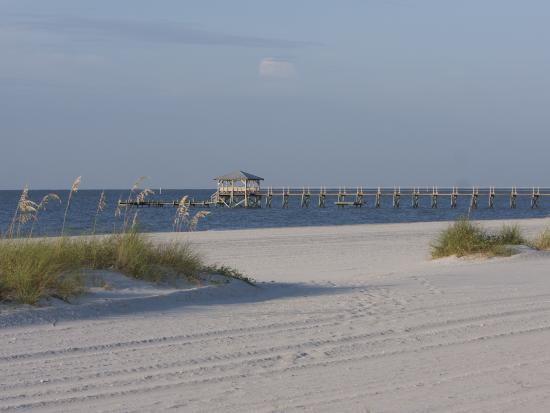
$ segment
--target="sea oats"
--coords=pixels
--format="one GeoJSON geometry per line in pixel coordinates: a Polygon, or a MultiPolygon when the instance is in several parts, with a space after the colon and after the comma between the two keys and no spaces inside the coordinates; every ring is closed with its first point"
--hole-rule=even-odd
{"type": "Polygon", "coordinates": [[[186,221],[189,215],[187,202],[188,196],[184,196],[179,200],[178,205],[174,219],[174,230],[177,232],[181,230],[181,225],[182,225],[184,221],[186,221]]]}
{"type": "Polygon", "coordinates": [[[104,210],[106,206],[105,192],[103,190],[100,195],[96,212],[96,214],[98,214],[104,210]]]}
{"type": "Polygon", "coordinates": [[[188,228],[189,231],[194,231],[196,228],[200,220],[210,214],[210,212],[208,211],[198,211],[193,217],[190,222],[188,228]]]}
{"type": "Polygon", "coordinates": [[[33,233],[35,223],[39,221],[38,220],[39,211],[47,209],[46,208],[46,207],[50,201],[58,201],[60,205],[61,203],[61,199],[57,194],[53,193],[48,193],[50,194],[45,195],[37,205],[36,210],[34,213],[33,221],[29,232],[29,238],[31,238],[33,233]]]}
{"type": "Polygon", "coordinates": [[[17,231],[19,235],[20,226],[30,220],[28,215],[35,212],[38,205],[29,199],[28,198],[28,193],[29,189],[26,185],[21,192],[16,208],[16,209],[9,227],[7,233],[8,237],[12,238],[15,229],[15,225],[17,222],[18,226],[17,231]]]}
{"type": "MultiPolygon", "coordinates": [[[[92,232],[92,234],[95,234],[96,230],[97,218],[100,213],[104,210],[106,206],[105,193],[106,192],[102,191],[99,198],[98,204],[96,209],[96,213],[94,217],[92,232]]],[[[117,216],[115,210],[115,217],[117,216]]],[[[117,209],[118,211],[118,206],[117,209]]]]}
{"type": "Polygon", "coordinates": [[[37,210],[41,210],[45,209],[48,203],[53,200],[53,201],[57,201],[61,204],[61,199],[57,194],[53,193],[48,193],[50,194],[45,195],[42,199],[38,205],[37,210]]]}
{"type": "Polygon", "coordinates": [[[122,213],[122,209],[124,206],[124,208],[126,207],[121,204],[122,200],[119,198],[117,202],[117,206],[115,210],[115,218],[120,217],[122,213]]]}
{"type": "Polygon", "coordinates": [[[152,195],[156,193],[155,192],[149,188],[145,188],[145,189],[141,191],[138,195],[136,199],[138,203],[142,203],[148,195],[152,195]]]}
{"type": "Polygon", "coordinates": [[[135,192],[140,186],[143,181],[148,178],[145,176],[141,176],[134,182],[130,190],[131,193],[135,192]]]}
{"type": "Polygon", "coordinates": [[[67,215],[70,207],[73,193],[75,193],[78,191],[81,181],[82,176],[78,176],[73,182],[71,186],[71,190],[70,190],[64,215],[62,227],[61,231],[61,235],[65,234],[64,233],[67,215]]]}
{"type": "Polygon", "coordinates": [[[77,192],[79,188],[81,181],[82,176],[78,176],[72,184],[71,189],[71,193],[77,192]]]}

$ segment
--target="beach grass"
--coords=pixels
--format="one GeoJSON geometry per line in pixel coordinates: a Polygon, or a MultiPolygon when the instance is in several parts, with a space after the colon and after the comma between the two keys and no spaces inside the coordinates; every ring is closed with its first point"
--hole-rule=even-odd
{"type": "Polygon", "coordinates": [[[232,267],[227,266],[223,265],[219,266],[215,265],[211,265],[203,268],[203,272],[207,274],[213,274],[220,275],[229,279],[236,279],[244,282],[252,286],[256,286],[256,281],[252,278],[242,273],[238,270],[232,267]]]}
{"type": "Polygon", "coordinates": [[[143,235],[137,232],[104,236],[44,239],[21,239],[0,241],[0,299],[19,303],[36,304],[43,298],[53,297],[65,300],[84,292],[83,270],[112,270],[137,279],[158,283],[170,279],[182,279],[199,284],[202,274],[217,274],[230,278],[236,278],[248,283],[254,283],[236,270],[228,267],[206,266],[199,255],[195,253],[189,244],[181,243],[154,244],[143,235]]]}
{"type": "MultiPolygon", "coordinates": [[[[5,238],[0,240],[0,301],[35,304],[44,298],[53,297],[66,300],[83,292],[85,283],[82,275],[85,270],[112,270],[134,278],[156,283],[168,280],[183,279],[193,282],[201,282],[202,276],[215,274],[253,284],[252,280],[235,269],[225,266],[207,266],[189,244],[183,243],[154,244],[138,231],[138,209],[131,213],[127,207],[122,210],[119,203],[114,217],[123,217],[123,224],[117,233],[104,236],[95,236],[98,216],[104,211],[106,203],[104,191],[100,196],[93,221],[92,236],[70,238],[64,235],[73,195],[77,193],[82,177],[77,177],[72,184],[65,208],[61,230],[61,237],[46,239],[33,238],[33,228],[39,220],[39,213],[50,200],[62,201],[57,194],[49,194],[39,203],[28,198],[28,186],[23,189],[5,238]]],[[[190,218],[186,196],[176,211],[174,231],[193,231],[208,212],[200,211],[190,218]]],[[[147,188],[139,190],[143,177],[135,182],[129,192],[128,200],[135,198],[141,202],[154,192],[147,188]]]]}
{"type": "Polygon", "coordinates": [[[449,256],[463,257],[463,256],[479,254],[487,256],[508,256],[512,255],[512,250],[511,245],[517,245],[524,244],[525,240],[518,225],[508,226],[503,226],[499,232],[494,234],[488,232],[478,225],[465,218],[460,218],[447,228],[441,232],[437,238],[432,244],[432,258],[439,258],[449,256]]]}
{"type": "Polygon", "coordinates": [[[0,246],[0,299],[29,304],[35,304],[43,296],[54,296],[64,299],[76,294],[80,291],[82,283],[76,272],[76,260],[67,250],[64,246],[42,241],[1,241],[0,246]]]}
{"type": "Polygon", "coordinates": [[[539,233],[532,242],[531,246],[539,250],[544,250],[549,251],[550,249],[550,228],[546,228],[539,233]]]}
{"type": "Polygon", "coordinates": [[[517,224],[511,225],[507,225],[505,224],[496,235],[496,241],[502,245],[521,245],[527,242],[522,233],[520,228],[517,224]]]}

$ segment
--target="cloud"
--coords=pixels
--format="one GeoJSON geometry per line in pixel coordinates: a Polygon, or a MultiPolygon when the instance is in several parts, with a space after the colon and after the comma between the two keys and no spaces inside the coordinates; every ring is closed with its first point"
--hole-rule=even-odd
{"type": "Polygon", "coordinates": [[[293,63],[287,60],[269,57],[261,60],[259,64],[259,75],[264,78],[291,78],[296,76],[296,72],[295,67],[293,63]]]}
{"type": "Polygon", "coordinates": [[[184,24],[162,21],[148,21],[113,19],[106,19],[75,17],[60,17],[36,15],[13,15],[0,18],[0,27],[29,31],[38,31],[67,36],[75,40],[102,41],[109,41],[116,39],[162,43],[170,43],[194,45],[218,45],[248,47],[279,48],[293,48],[314,45],[314,43],[301,41],[219,33],[202,30],[184,24]]]}

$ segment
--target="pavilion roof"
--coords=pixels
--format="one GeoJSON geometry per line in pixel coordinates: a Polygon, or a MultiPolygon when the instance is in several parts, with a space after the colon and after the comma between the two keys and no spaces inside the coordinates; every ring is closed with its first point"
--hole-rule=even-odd
{"type": "Polygon", "coordinates": [[[227,174],[216,177],[215,180],[222,181],[228,181],[249,180],[254,180],[259,181],[264,179],[260,177],[243,171],[238,170],[227,174]]]}

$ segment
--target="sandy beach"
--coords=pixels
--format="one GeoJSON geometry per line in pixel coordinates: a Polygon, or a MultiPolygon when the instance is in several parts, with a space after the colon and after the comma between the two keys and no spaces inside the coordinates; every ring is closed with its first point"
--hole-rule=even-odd
{"type": "MultiPolygon", "coordinates": [[[[550,253],[522,248],[518,254],[508,258],[430,260],[429,244],[447,222],[217,231],[174,234],[150,234],[154,241],[191,241],[209,262],[234,266],[259,282],[256,288],[237,281],[224,285],[174,289],[123,280],[111,274],[114,291],[94,291],[76,304],[59,304],[38,309],[1,307],[0,320],[0,411],[89,411],[100,412],[151,411],[228,412],[519,412],[545,412],[550,402],[550,253]]],[[[527,237],[550,225],[550,219],[516,220],[527,237]]],[[[498,229],[503,221],[483,221],[483,227],[498,229]]]]}

